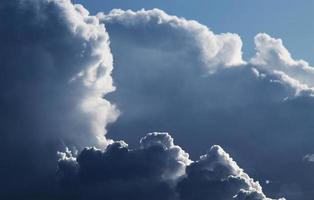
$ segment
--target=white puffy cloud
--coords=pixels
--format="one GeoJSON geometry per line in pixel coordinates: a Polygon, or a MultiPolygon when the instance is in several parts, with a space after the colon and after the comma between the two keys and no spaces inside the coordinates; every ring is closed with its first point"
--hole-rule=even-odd
{"type": "Polygon", "coordinates": [[[313,79],[314,75],[314,68],[307,63],[306,61],[302,60],[297,60],[293,59],[291,55],[284,45],[281,39],[275,39],[264,33],[260,33],[255,36],[255,44],[257,53],[250,61],[251,64],[256,65],[259,69],[264,70],[270,73],[278,72],[283,75],[282,80],[293,86],[295,86],[297,91],[302,90],[313,90],[314,83],[313,79]]]}
{"type": "Polygon", "coordinates": [[[136,12],[129,10],[125,11],[118,9],[114,9],[108,14],[99,13],[97,16],[102,22],[110,24],[122,24],[127,27],[149,27],[156,26],[161,28],[164,30],[171,30],[169,33],[178,38],[163,38],[167,40],[159,42],[160,40],[157,34],[164,34],[163,32],[159,33],[158,30],[156,33],[150,32],[152,41],[146,41],[156,44],[156,47],[165,48],[176,48],[179,52],[181,49],[172,45],[171,42],[181,39],[180,47],[186,50],[195,48],[199,51],[197,56],[203,64],[205,68],[209,73],[213,73],[220,67],[224,67],[226,68],[243,64],[242,55],[242,42],[240,38],[237,34],[228,33],[220,34],[215,34],[205,26],[195,21],[168,15],[160,9],[146,10],[141,10],[136,12]]]}

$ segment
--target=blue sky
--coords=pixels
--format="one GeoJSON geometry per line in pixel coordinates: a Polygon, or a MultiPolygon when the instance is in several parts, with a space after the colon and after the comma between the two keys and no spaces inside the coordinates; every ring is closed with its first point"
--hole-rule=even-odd
{"type": "Polygon", "coordinates": [[[265,0],[261,1],[251,0],[195,0],[191,1],[173,0],[107,0],[103,1],[97,0],[75,0],[74,2],[83,4],[91,13],[104,12],[108,12],[114,8],[138,10],[142,8],[148,9],[159,8],[165,11],[169,14],[195,20],[210,27],[214,32],[219,33],[227,32],[238,33],[241,37],[244,44],[243,48],[244,58],[250,58],[254,51],[253,37],[260,32],[265,32],[277,38],[282,38],[285,45],[296,59],[302,59],[307,61],[313,65],[314,61],[313,53],[314,51],[314,23],[312,19],[314,18],[314,0],[301,0],[297,1],[289,0],[265,0]]]}

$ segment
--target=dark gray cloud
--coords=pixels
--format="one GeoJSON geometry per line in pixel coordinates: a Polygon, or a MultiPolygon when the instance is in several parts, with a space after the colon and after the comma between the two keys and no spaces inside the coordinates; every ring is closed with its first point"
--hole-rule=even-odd
{"type": "MultiPolygon", "coordinates": [[[[108,14],[98,14],[99,19],[105,23],[111,39],[111,48],[115,62],[112,78],[118,89],[109,95],[108,99],[117,104],[121,114],[117,121],[109,127],[108,136],[117,139],[125,139],[131,146],[135,145],[143,132],[162,131],[170,131],[178,143],[189,152],[192,158],[196,158],[208,145],[221,144],[230,152],[234,154],[236,159],[253,176],[264,182],[269,179],[271,183],[264,186],[266,193],[278,197],[282,195],[281,189],[284,185],[297,184],[307,199],[314,195],[308,185],[314,185],[312,169],[299,159],[313,150],[313,129],[312,120],[314,116],[313,108],[312,67],[304,61],[294,59],[280,40],[263,33],[259,34],[255,37],[256,55],[248,61],[243,61],[241,54],[242,41],[237,34],[216,34],[206,27],[196,22],[168,15],[162,11],[156,9],[147,11],[143,10],[139,12],[115,10],[108,14]]],[[[292,195],[290,199],[298,199],[292,195]]]]}
{"type": "Polygon", "coordinates": [[[175,199],[174,185],[178,178],[184,175],[186,166],[191,162],[188,157],[188,154],[183,151],[180,147],[173,144],[173,140],[167,133],[152,133],[141,139],[139,148],[135,149],[129,149],[126,143],[122,141],[110,144],[104,151],[94,148],[86,148],[75,158],[69,153],[60,153],[61,157],[59,164],[57,173],[62,186],[61,194],[69,195],[69,191],[75,193],[71,195],[79,195],[81,199],[113,199],[117,200],[121,199],[175,199]]]}
{"type": "Polygon", "coordinates": [[[123,142],[115,142],[108,146],[104,151],[93,148],[86,148],[75,158],[70,152],[60,153],[61,157],[59,161],[58,173],[63,190],[63,194],[76,196],[80,196],[80,199],[106,199],[110,200],[135,199],[139,200],[143,199],[195,200],[208,199],[225,200],[236,199],[265,200],[267,199],[262,192],[261,186],[247,175],[220,146],[213,146],[206,155],[201,156],[200,159],[194,162],[190,161],[187,154],[178,146],[174,145],[173,140],[168,133],[151,133],[141,139],[139,148],[131,149],[123,142]]]}
{"type": "Polygon", "coordinates": [[[82,148],[88,145],[104,146],[106,142],[104,135],[106,123],[113,121],[117,115],[115,107],[101,97],[114,89],[110,75],[112,68],[112,56],[109,48],[108,35],[104,27],[95,16],[91,16],[81,5],[73,5],[69,0],[1,0],[0,5],[0,58],[1,62],[0,69],[0,111],[1,129],[0,151],[5,152],[0,159],[0,199],[28,198],[33,199],[38,198],[42,199],[46,192],[44,184],[37,184],[44,178],[46,183],[54,181],[56,151],[67,146],[82,148]]]}
{"type": "Polygon", "coordinates": [[[199,160],[193,163],[187,167],[187,176],[180,182],[178,187],[180,192],[180,195],[183,200],[187,200],[216,199],[234,199],[237,195],[239,199],[243,192],[246,193],[255,193],[259,195],[261,200],[267,198],[262,194],[261,187],[258,183],[254,182],[248,175],[244,173],[230,157],[221,147],[216,145],[211,148],[206,155],[201,156],[199,160]]]}

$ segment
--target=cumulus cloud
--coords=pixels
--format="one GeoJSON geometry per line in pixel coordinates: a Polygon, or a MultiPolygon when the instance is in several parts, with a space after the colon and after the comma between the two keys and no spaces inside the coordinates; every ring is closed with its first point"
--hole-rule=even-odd
{"type": "Polygon", "coordinates": [[[249,177],[220,146],[214,146],[200,159],[196,158],[208,145],[221,144],[234,154],[241,164],[258,179],[271,178],[273,184],[267,184],[266,193],[276,198],[287,195],[293,199],[297,199],[296,195],[279,188],[296,182],[298,196],[313,197],[307,186],[314,184],[305,173],[304,162],[300,162],[300,156],[313,151],[310,132],[314,113],[308,108],[314,106],[312,95],[312,67],[304,61],[293,59],[280,40],[264,34],[257,35],[255,39],[257,53],[248,63],[242,59],[242,42],[238,34],[228,33],[217,34],[198,22],[172,16],[158,9],[137,12],[118,10],[92,17],[81,5],[74,5],[68,0],[3,0],[0,4],[1,25],[0,32],[0,56],[1,60],[0,87],[1,133],[0,150],[7,153],[0,157],[0,199],[47,199],[56,197],[55,189],[61,190],[61,198],[106,199],[202,199],[206,198],[229,199],[267,199],[259,184],[249,177]],[[141,139],[140,147],[136,146],[141,132],[171,131],[182,147],[189,150],[192,158],[165,133],[152,133],[141,139]],[[66,146],[70,147],[64,152],[59,152],[57,178],[61,185],[61,189],[54,184],[56,152],[66,146]],[[125,142],[108,140],[103,136],[109,137],[116,139],[126,139],[130,147],[125,142]],[[86,148],[77,155],[76,151],[86,146],[97,146],[86,148]],[[117,122],[108,127],[120,114],[118,109],[122,112],[117,122]],[[113,56],[116,64],[113,69],[113,56]],[[111,42],[110,50],[108,32],[111,42]]]}
{"type": "MultiPolygon", "coordinates": [[[[209,140],[211,145],[220,144],[227,148],[231,153],[236,152],[237,159],[253,176],[264,181],[268,179],[275,180],[263,187],[267,194],[273,194],[277,197],[281,196],[280,188],[286,184],[297,183],[306,196],[312,196],[306,185],[314,184],[312,178],[304,173],[305,169],[300,157],[314,150],[312,146],[312,120],[314,113],[310,108],[314,105],[312,83],[312,67],[304,61],[294,59],[285,47],[280,39],[276,39],[266,34],[258,34],[255,38],[257,54],[247,62],[242,59],[241,52],[242,43],[240,38],[236,33],[218,34],[197,22],[169,15],[159,10],[152,10],[130,11],[114,10],[108,14],[97,14],[98,18],[105,24],[111,39],[111,49],[114,55],[115,63],[112,76],[117,90],[108,95],[108,99],[116,104],[121,111],[121,115],[115,123],[108,127],[108,136],[117,139],[125,139],[131,146],[135,146],[142,132],[170,131],[181,145],[190,152],[191,158],[195,158],[206,148],[209,140]],[[283,171],[282,166],[286,166],[283,171]]],[[[255,196],[255,194],[243,192],[238,198],[246,196],[255,196]]],[[[290,195],[287,199],[297,199],[290,195]]]]}
{"type": "Polygon", "coordinates": [[[76,188],[76,192],[81,193],[83,199],[126,199],[124,198],[133,199],[175,199],[174,185],[178,178],[185,174],[185,168],[190,162],[188,154],[183,151],[179,146],[174,145],[173,140],[167,133],[151,133],[141,139],[139,148],[135,149],[130,149],[127,144],[122,141],[118,141],[111,144],[103,151],[95,148],[86,148],[75,158],[69,153],[63,154],[59,161],[58,169],[57,173],[60,181],[63,186],[62,194],[68,194],[69,188],[76,188]]]}
{"type": "Polygon", "coordinates": [[[54,172],[55,152],[66,145],[81,148],[87,145],[105,146],[107,142],[104,136],[106,124],[112,122],[116,119],[118,112],[115,107],[102,97],[106,94],[114,90],[111,75],[113,61],[109,46],[109,38],[104,26],[95,16],[91,16],[81,5],[74,5],[68,0],[4,0],[0,2],[1,23],[0,36],[1,45],[0,49],[1,69],[0,88],[1,92],[0,99],[1,120],[3,125],[0,129],[1,135],[1,152],[11,152],[1,157],[1,190],[4,189],[1,195],[11,194],[20,195],[26,198],[25,194],[11,192],[22,186],[30,194],[27,188],[33,188],[30,179],[40,179],[42,173],[46,175],[54,172]],[[40,164],[36,158],[41,157],[40,164]],[[29,177],[36,173],[37,177],[29,177]]]}
{"type": "MultiPolygon", "coordinates": [[[[110,24],[120,24],[131,29],[135,27],[150,27],[149,36],[142,38],[141,39],[143,47],[148,43],[153,43],[157,49],[168,49],[168,51],[178,50],[177,54],[184,53],[196,53],[196,56],[208,72],[212,73],[216,71],[219,66],[229,67],[236,66],[243,64],[242,55],[242,42],[240,38],[237,34],[227,33],[216,35],[205,26],[195,21],[168,15],[161,10],[157,9],[149,10],[147,11],[143,10],[136,12],[130,10],[126,11],[114,9],[107,15],[99,12],[98,17],[102,22],[110,24]],[[166,32],[170,36],[161,39],[160,34],[165,34],[166,32]]],[[[133,31],[141,31],[141,29],[136,29],[133,31]]]]}
{"type": "Polygon", "coordinates": [[[133,149],[128,148],[127,144],[121,141],[109,145],[104,151],[93,148],[86,148],[75,158],[68,152],[62,154],[59,163],[58,173],[60,176],[60,181],[65,184],[64,191],[74,186],[80,188],[75,191],[82,191],[83,199],[123,199],[127,198],[132,199],[180,199],[184,200],[212,199],[222,200],[227,199],[241,199],[266,200],[259,183],[250,178],[220,146],[213,146],[206,155],[201,156],[199,160],[192,162],[184,151],[178,146],[174,145],[173,140],[168,133],[151,133],[141,139],[139,148],[133,149]]]}
{"type": "Polygon", "coordinates": [[[187,177],[180,183],[179,188],[182,194],[182,199],[202,199],[206,198],[223,199],[231,199],[236,196],[241,190],[259,192],[257,193],[262,193],[260,185],[252,180],[248,175],[244,173],[223,149],[219,146],[213,146],[208,153],[200,157],[200,159],[187,168],[187,177]],[[199,196],[195,198],[195,192],[199,194],[199,196]],[[206,190],[203,188],[207,188],[206,190]],[[201,190],[198,192],[196,191],[201,190]]]}
{"type": "Polygon", "coordinates": [[[256,182],[245,173],[229,155],[219,145],[213,145],[205,155],[201,156],[199,160],[196,161],[189,166],[187,166],[187,174],[185,178],[179,182],[178,187],[181,199],[185,200],[218,199],[225,200],[229,199],[254,200],[270,200],[263,193],[262,188],[258,182],[256,182]]]}
{"type": "MultiPolygon", "coordinates": [[[[302,60],[297,60],[293,59],[289,51],[285,48],[281,39],[275,39],[264,33],[260,33],[255,36],[255,44],[257,52],[256,54],[250,61],[251,64],[258,66],[259,69],[265,70],[271,73],[277,71],[281,72],[298,82],[305,85],[311,89],[314,85],[313,79],[314,75],[314,68],[307,63],[306,61],[302,60]]],[[[298,85],[301,90],[303,89],[302,85],[301,88],[298,83],[294,85],[298,85]]],[[[288,82],[292,83],[291,81],[287,81],[288,82]]]]}

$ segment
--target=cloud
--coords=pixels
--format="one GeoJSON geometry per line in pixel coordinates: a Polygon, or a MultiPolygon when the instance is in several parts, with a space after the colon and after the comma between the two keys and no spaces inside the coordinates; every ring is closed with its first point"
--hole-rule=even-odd
{"type": "Polygon", "coordinates": [[[122,142],[116,142],[108,146],[104,151],[93,148],[86,148],[75,158],[68,152],[60,158],[58,172],[61,182],[66,183],[64,189],[71,188],[72,184],[77,186],[76,192],[82,191],[83,199],[99,199],[103,198],[110,199],[155,199],[200,199],[213,198],[218,200],[229,199],[244,199],[243,195],[247,196],[246,199],[259,200],[261,199],[266,200],[265,196],[262,192],[261,186],[247,175],[220,146],[213,146],[206,155],[200,157],[200,159],[191,163],[187,154],[178,146],[174,145],[173,140],[168,133],[151,133],[141,139],[139,148],[133,149],[129,149],[126,143],[122,142]]]}
{"type": "Polygon", "coordinates": [[[74,5],[68,0],[4,0],[0,2],[1,24],[0,38],[1,44],[0,50],[1,68],[0,89],[1,93],[0,100],[1,120],[3,125],[0,129],[1,135],[1,152],[10,152],[1,157],[1,195],[12,194],[18,188],[27,192],[14,193],[26,198],[28,194],[33,195],[28,189],[33,187],[31,180],[41,179],[43,174],[54,174],[55,152],[65,146],[74,146],[79,149],[88,145],[105,146],[107,142],[104,136],[106,124],[114,121],[118,115],[117,109],[102,96],[114,90],[111,75],[113,61],[109,46],[109,38],[104,26],[95,16],[91,16],[81,5],[74,5]],[[39,164],[37,158],[41,159],[39,164]]]}
{"type": "Polygon", "coordinates": [[[306,61],[302,60],[297,60],[293,59],[289,51],[285,48],[281,39],[275,39],[264,33],[260,33],[255,36],[255,44],[257,52],[255,56],[249,62],[257,66],[259,69],[268,71],[270,73],[279,72],[284,73],[285,77],[289,77],[289,81],[287,78],[282,78],[282,80],[296,87],[296,90],[311,90],[310,93],[313,94],[313,81],[314,71],[313,67],[309,65],[306,61]]]}
{"type": "Polygon", "coordinates": [[[269,199],[263,193],[262,188],[258,182],[256,182],[246,174],[228,154],[218,145],[213,145],[206,154],[200,157],[200,159],[188,166],[186,171],[188,175],[179,182],[178,188],[181,199],[185,200],[189,200],[193,199],[197,200],[206,199],[241,199],[264,200],[269,199]]]}
{"type": "Polygon", "coordinates": [[[242,57],[242,42],[238,34],[228,33],[217,34],[198,22],[172,16],[158,9],[139,12],[115,10],[106,15],[102,13],[92,17],[81,5],[74,5],[68,0],[4,0],[0,2],[1,24],[0,39],[1,43],[0,52],[0,89],[1,133],[0,150],[3,154],[0,159],[0,199],[46,199],[58,196],[55,190],[61,190],[61,198],[68,199],[76,198],[89,199],[105,198],[112,199],[188,199],[195,193],[201,197],[245,199],[266,199],[260,185],[252,179],[218,146],[213,146],[208,153],[200,158],[195,158],[209,145],[220,144],[230,151],[245,168],[258,179],[270,178],[274,184],[268,184],[265,193],[276,198],[287,195],[293,199],[302,196],[312,197],[306,186],[313,185],[313,180],[305,173],[313,169],[300,162],[300,156],[313,151],[311,140],[312,121],[314,114],[309,108],[313,106],[312,93],[312,68],[304,61],[294,60],[279,39],[275,39],[265,34],[259,34],[256,38],[257,55],[247,63],[242,57]],[[155,131],[172,131],[180,146],[174,145],[173,140],[168,134],[152,133],[141,139],[139,148],[137,142],[141,133],[155,131]],[[56,151],[69,147],[65,152],[58,152],[59,157],[57,177],[62,187],[55,186],[55,173],[56,151]],[[284,186],[295,182],[297,190],[292,195],[284,186]],[[106,139],[126,139],[130,147],[125,142],[106,139]],[[108,125],[116,120],[121,110],[121,115],[116,123],[108,125]],[[184,150],[189,149],[191,159],[184,150]],[[86,146],[96,146],[82,150],[86,146]],[[113,69],[113,56],[116,64],[113,69]]]}
{"type": "Polygon", "coordinates": [[[166,133],[151,133],[141,139],[139,148],[135,149],[129,149],[127,144],[122,141],[118,141],[111,144],[103,151],[95,148],[86,148],[75,158],[70,154],[64,155],[60,158],[58,170],[59,179],[65,190],[61,194],[67,194],[67,190],[75,185],[76,192],[82,192],[83,199],[123,199],[127,198],[132,199],[174,199],[175,196],[173,186],[179,177],[183,176],[185,172],[185,168],[190,162],[188,154],[183,151],[180,147],[173,144],[173,139],[166,133]]]}
{"type": "Polygon", "coordinates": [[[314,154],[306,154],[303,158],[304,161],[310,162],[314,162],[314,154]]]}
{"type": "MultiPolygon", "coordinates": [[[[283,184],[297,183],[306,197],[312,196],[306,186],[314,183],[311,176],[306,175],[304,164],[299,159],[313,150],[312,143],[312,120],[314,113],[310,108],[314,105],[312,83],[312,67],[304,61],[294,59],[285,47],[280,39],[276,39],[266,34],[258,34],[255,38],[257,54],[247,62],[242,59],[242,43],[239,35],[230,33],[218,34],[197,22],[169,15],[159,10],[152,10],[130,11],[114,10],[108,14],[97,14],[98,18],[106,25],[111,41],[111,49],[114,55],[115,65],[112,75],[117,89],[106,97],[117,105],[121,113],[116,122],[108,127],[108,136],[114,139],[125,139],[131,147],[135,147],[142,132],[165,131],[171,132],[178,143],[188,151],[193,159],[200,155],[208,145],[220,144],[234,154],[239,163],[255,177],[263,181],[271,179],[271,183],[264,186],[266,193],[278,198],[283,195],[279,192],[283,184]]],[[[287,199],[297,199],[292,196],[287,199]]]]}
{"type": "MultiPolygon", "coordinates": [[[[208,72],[213,73],[221,66],[228,67],[237,66],[243,64],[241,46],[242,48],[242,42],[240,38],[237,34],[227,33],[216,35],[205,26],[195,21],[168,15],[161,10],[157,9],[149,10],[147,11],[143,10],[135,12],[130,10],[125,11],[118,9],[114,9],[107,15],[100,13],[97,15],[100,20],[106,24],[119,24],[131,29],[135,27],[149,27],[146,33],[150,33],[146,37],[139,39],[138,37],[137,41],[141,41],[141,46],[144,47],[152,43],[158,49],[166,49],[169,51],[178,50],[177,54],[184,53],[196,54],[197,59],[208,72]],[[169,34],[168,37],[162,38],[159,34],[169,34]]],[[[146,31],[143,29],[133,29],[133,31],[146,31]]]]}

